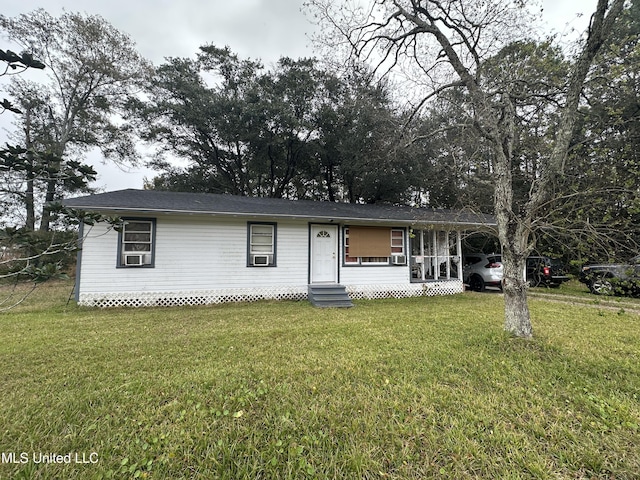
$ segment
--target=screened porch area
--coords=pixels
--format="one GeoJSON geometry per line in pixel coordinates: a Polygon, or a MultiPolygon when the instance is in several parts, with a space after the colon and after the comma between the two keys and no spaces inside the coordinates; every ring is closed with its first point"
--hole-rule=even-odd
{"type": "Polygon", "coordinates": [[[410,250],[411,282],[416,283],[433,281],[454,280],[462,280],[462,243],[460,231],[425,230],[413,229],[410,235],[410,250]]]}

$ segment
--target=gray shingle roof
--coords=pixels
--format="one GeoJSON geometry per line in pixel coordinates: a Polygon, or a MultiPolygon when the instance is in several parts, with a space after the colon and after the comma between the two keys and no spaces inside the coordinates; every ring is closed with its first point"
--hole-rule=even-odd
{"type": "Polygon", "coordinates": [[[118,215],[132,214],[171,213],[224,215],[256,217],[304,218],[316,221],[357,222],[375,223],[392,221],[404,224],[436,224],[482,226],[495,226],[495,220],[493,216],[463,211],[457,211],[427,208],[418,208],[385,204],[360,204],[299,200],[293,200],[213,194],[128,189],[63,200],[64,205],[88,211],[105,212],[112,212],[118,215]]]}

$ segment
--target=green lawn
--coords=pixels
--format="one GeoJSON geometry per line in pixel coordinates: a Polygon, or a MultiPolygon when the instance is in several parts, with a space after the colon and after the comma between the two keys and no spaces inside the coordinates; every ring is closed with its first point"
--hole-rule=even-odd
{"type": "Polygon", "coordinates": [[[600,302],[612,302],[635,303],[640,307],[640,298],[636,298],[628,296],[601,296],[592,294],[586,285],[580,282],[576,279],[571,280],[562,284],[560,288],[548,287],[543,286],[531,289],[532,292],[543,292],[552,294],[578,296],[589,300],[595,303],[600,302]]]}
{"type": "Polygon", "coordinates": [[[0,429],[0,478],[84,479],[101,478],[205,479],[218,478],[380,478],[513,479],[638,478],[640,467],[640,317],[625,311],[573,306],[538,298],[530,300],[536,339],[528,342],[509,338],[502,333],[502,296],[470,293],[455,296],[398,300],[358,301],[353,309],[317,309],[304,302],[266,302],[190,308],[95,310],[66,305],[70,284],[46,286],[21,306],[0,317],[0,429]],[[35,463],[40,455],[61,454],[60,463],[35,463]]]}

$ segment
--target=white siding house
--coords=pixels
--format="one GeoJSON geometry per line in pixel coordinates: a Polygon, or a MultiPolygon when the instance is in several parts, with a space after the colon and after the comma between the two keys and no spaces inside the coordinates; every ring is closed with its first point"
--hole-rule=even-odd
{"type": "Polygon", "coordinates": [[[203,304],[264,299],[306,299],[312,285],[342,285],[351,299],[462,293],[461,232],[470,229],[478,230],[493,225],[493,219],[480,215],[439,210],[392,206],[346,204],[138,190],[124,190],[65,200],[64,205],[87,211],[119,216],[125,224],[116,230],[106,223],[81,228],[82,246],[78,258],[75,294],[79,304],[99,307],[203,304]]]}

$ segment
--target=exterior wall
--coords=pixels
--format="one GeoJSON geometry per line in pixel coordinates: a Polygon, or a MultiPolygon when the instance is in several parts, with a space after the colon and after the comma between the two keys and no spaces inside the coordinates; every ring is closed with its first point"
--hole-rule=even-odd
{"type": "Polygon", "coordinates": [[[382,279],[387,284],[409,283],[410,279],[410,270],[408,265],[404,266],[364,266],[342,265],[340,272],[340,283],[346,285],[372,285],[379,284],[382,279]]]}
{"type": "Polygon", "coordinates": [[[404,298],[404,297],[455,294],[464,292],[464,283],[458,279],[434,281],[423,283],[410,283],[410,265],[404,266],[342,266],[341,271],[341,284],[345,285],[348,293],[352,299],[404,298]]]}
{"type": "MultiPolygon", "coordinates": [[[[260,220],[243,218],[218,218],[210,216],[156,215],[154,268],[118,267],[118,233],[103,225],[85,226],[77,293],[78,304],[98,307],[204,304],[265,299],[281,299],[306,300],[309,277],[309,222],[277,219],[276,241],[277,267],[247,267],[247,222],[260,220]]],[[[410,266],[344,266],[341,260],[339,267],[340,283],[346,286],[352,298],[374,298],[457,293],[463,291],[462,283],[457,281],[410,284],[410,266]]]]}
{"type": "Polygon", "coordinates": [[[277,267],[247,267],[247,220],[206,217],[157,216],[156,227],[154,268],[117,267],[118,233],[103,226],[85,227],[78,296],[79,304],[103,306],[206,303],[261,298],[307,298],[308,223],[281,221],[277,222],[277,267]]]}

